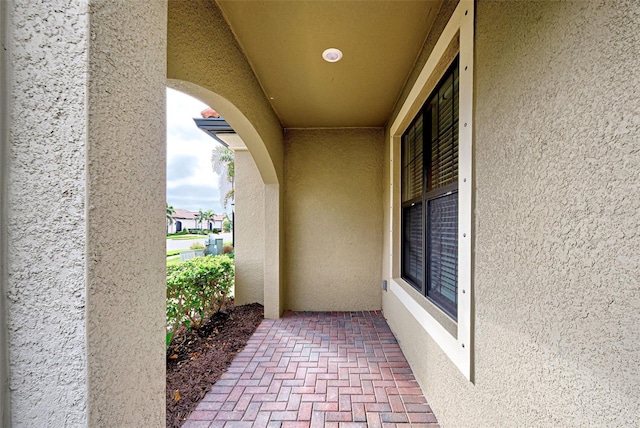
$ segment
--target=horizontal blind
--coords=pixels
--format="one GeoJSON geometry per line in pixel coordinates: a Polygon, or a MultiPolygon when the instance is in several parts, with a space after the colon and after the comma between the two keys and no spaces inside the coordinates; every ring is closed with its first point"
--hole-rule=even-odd
{"type": "Polygon", "coordinates": [[[419,114],[403,136],[402,147],[402,201],[405,202],[416,198],[421,197],[423,189],[423,115],[419,114]]]}
{"type": "Polygon", "coordinates": [[[428,292],[429,297],[438,302],[443,309],[455,318],[457,314],[457,300],[458,230],[458,196],[457,191],[432,200],[428,201],[428,221],[427,234],[429,253],[428,292]]]}
{"type": "Polygon", "coordinates": [[[457,191],[458,171],[458,133],[459,119],[458,80],[459,66],[456,58],[403,135],[401,144],[402,254],[402,277],[452,317],[457,320],[457,299],[458,197],[457,191]]]}
{"type": "Polygon", "coordinates": [[[457,181],[458,171],[458,103],[458,76],[456,63],[452,72],[446,76],[437,92],[433,94],[429,104],[432,127],[431,133],[429,178],[427,192],[440,188],[457,181]]]}
{"type": "Polygon", "coordinates": [[[403,277],[409,280],[418,290],[422,290],[423,276],[423,236],[422,203],[417,203],[403,209],[403,228],[402,255],[403,277]]]}

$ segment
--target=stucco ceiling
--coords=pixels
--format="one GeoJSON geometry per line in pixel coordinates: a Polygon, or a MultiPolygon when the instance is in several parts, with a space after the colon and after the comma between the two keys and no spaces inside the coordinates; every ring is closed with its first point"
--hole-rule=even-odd
{"type": "Polygon", "coordinates": [[[441,0],[421,1],[253,1],[217,0],[226,18],[282,124],[288,128],[329,127],[377,127],[385,124],[422,46],[440,5],[441,0]],[[323,51],[331,47],[339,48],[345,55],[338,63],[326,63],[321,56],[323,51]]]}

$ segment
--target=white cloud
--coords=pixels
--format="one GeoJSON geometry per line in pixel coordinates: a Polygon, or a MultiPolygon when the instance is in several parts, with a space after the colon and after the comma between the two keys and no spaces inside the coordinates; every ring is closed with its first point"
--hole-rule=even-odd
{"type": "Polygon", "coordinates": [[[217,213],[223,212],[218,187],[218,177],[212,170],[210,158],[212,149],[219,144],[212,138],[196,127],[193,118],[200,118],[200,112],[208,106],[198,100],[178,91],[168,88],[167,93],[167,201],[175,207],[195,211],[202,209],[206,210],[211,209],[217,213]]]}

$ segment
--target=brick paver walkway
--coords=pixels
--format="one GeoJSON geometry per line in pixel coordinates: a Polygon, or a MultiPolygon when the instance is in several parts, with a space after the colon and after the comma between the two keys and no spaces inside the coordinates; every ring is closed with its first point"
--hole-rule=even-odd
{"type": "Polygon", "coordinates": [[[436,419],[425,399],[395,339],[381,313],[377,312],[288,313],[280,320],[264,320],[241,353],[237,355],[229,369],[207,394],[183,426],[187,428],[238,427],[438,427],[436,419]]]}

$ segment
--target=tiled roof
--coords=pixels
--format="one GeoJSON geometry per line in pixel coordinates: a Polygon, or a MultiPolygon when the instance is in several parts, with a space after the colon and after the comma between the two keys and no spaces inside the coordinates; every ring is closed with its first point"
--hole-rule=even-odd
{"type": "Polygon", "coordinates": [[[180,209],[175,209],[175,214],[171,217],[181,219],[194,219],[197,217],[197,213],[186,210],[180,209]]]}
{"type": "Polygon", "coordinates": [[[204,118],[218,118],[220,117],[219,113],[214,110],[211,108],[207,108],[201,112],[201,116],[204,118]]]}
{"type": "MultiPolygon", "coordinates": [[[[198,217],[198,213],[182,209],[175,209],[175,213],[172,217],[175,219],[197,219],[198,217]]],[[[225,217],[221,214],[215,214],[213,220],[216,221],[223,221],[225,217]]]]}

